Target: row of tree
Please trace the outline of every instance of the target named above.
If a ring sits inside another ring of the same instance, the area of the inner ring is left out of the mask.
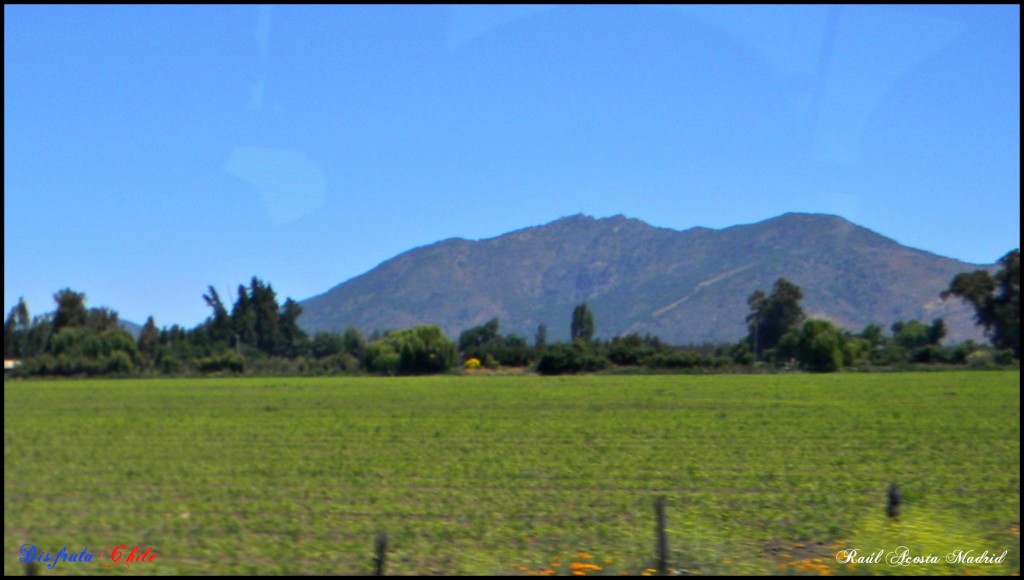
[[[826,320],[808,320],[799,304],[803,292],[795,285],[780,277],[769,296],[758,289],[747,299],[752,313],[747,318],[748,331],[747,342],[756,360],[770,362],[794,361],[810,370],[831,371],[867,360],[874,364],[886,364],[899,361],[964,363],[974,347],[973,343],[944,348],[939,343],[946,334],[946,323],[940,318],[927,325],[915,320],[894,323],[891,328],[893,336],[887,341],[878,325],[870,325],[856,335],[838,329]],[[999,267],[994,275],[985,270],[958,274],[940,295],[944,299],[956,296],[974,307],[976,323],[984,328],[987,337],[1000,353],[998,359],[1020,358],[1020,285],[1019,250],[1014,249],[999,260]]]
[[[116,312],[107,308],[86,308],[86,295],[65,288],[54,295],[55,311],[32,319],[23,299],[11,310],[4,324],[4,359],[20,359],[19,374],[67,375],[144,372],[169,374],[190,373],[250,372],[419,374],[445,372],[471,359],[486,367],[532,367],[544,374],[598,371],[612,366],[660,369],[714,368],[757,364],[828,372],[847,367],[906,363],[967,363],[975,355],[1003,362],[1020,358],[1020,294],[1019,249],[1004,255],[994,275],[984,270],[956,275],[941,297],[957,297],[974,306],[978,322],[998,351],[978,355],[979,347],[971,342],[942,347],[947,325],[939,318],[929,324],[914,320],[893,323],[889,337],[879,325],[871,324],[858,333],[839,329],[829,321],[808,319],[800,305],[802,289],[781,277],[768,294],[758,289],[748,297],[747,336],[733,344],[680,347],[666,344],[655,336],[632,334],[606,341],[595,339],[595,316],[586,304],[579,304],[571,314],[569,343],[547,344],[547,325],[539,324],[532,344],[518,334],[501,335],[499,319],[465,330],[454,343],[435,325],[372,334],[368,339],[352,327],[341,333],[318,332],[311,338],[297,324],[303,308],[291,298],[280,304],[270,284],[253,277],[248,285],[239,285],[230,309],[211,285],[203,298],[212,314],[193,330],[175,326],[158,330],[150,316],[136,338],[122,329]]]

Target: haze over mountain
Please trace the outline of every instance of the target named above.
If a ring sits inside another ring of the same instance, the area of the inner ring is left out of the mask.
[[[972,319],[973,310],[954,299],[943,301],[938,296],[956,274],[982,267],[910,248],[834,215],[790,213],[760,222],[716,230],[698,227],[682,231],[653,227],[641,221],[620,216],[598,219],[580,214],[483,240],[448,239],[402,253],[365,273],[301,303],[304,311],[299,323],[308,331],[341,331],[352,325],[365,333],[429,323],[440,325],[449,336],[498,316],[503,334],[518,333],[532,341],[539,323],[548,325],[548,341],[568,340],[571,312],[576,305],[586,301],[595,315],[596,337],[607,338],[631,332],[650,333],[674,344],[735,341],[746,334],[747,297],[758,288],[769,293],[776,278],[784,277],[804,290],[803,308],[810,317],[829,319],[842,328],[858,331],[871,322],[887,328],[897,320],[945,318],[949,329],[947,341],[983,338]]]

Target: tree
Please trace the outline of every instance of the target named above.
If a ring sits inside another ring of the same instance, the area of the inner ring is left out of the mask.
[[[9,313],[4,326],[4,358],[21,358],[26,356],[27,341],[30,324],[30,318],[28,308],[22,296]]]
[[[209,293],[202,296],[206,303],[213,311],[211,317],[206,324],[211,339],[215,341],[220,340],[226,341],[231,339],[231,321],[228,316],[227,312],[215,288],[211,285],[208,287]]]
[[[444,372],[453,367],[457,359],[456,345],[444,335],[437,325],[422,325],[413,328],[390,332],[379,340],[372,343],[367,347],[367,366],[369,370],[384,374],[419,374]]]
[[[87,311],[85,305],[86,298],[85,294],[72,291],[69,287],[57,292],[54,296],[57,307],[53,321],[53,331],[55,334],[65,327],[76,327],[85,325],[87,318]]]
[[[545,350],[547,343],[547,329],[546,325],[542,323],[538,325],[535,337],[535,342],[534,346],[535,350],[539,352]]]
[[[858,336],[870,343],[871,347],[875,348],[883,344],[885,338],[881,326],[872,323],[867,325]]]
[[[280,331],[279,318],[279,307],[276,299],[276,295],[269,283],[264,283],[254,276],[251,281],[249,293],[250,307],[255,311],[255,328],[257,340],[256,346],[266,354],[281,354],[283,339]]]
[[[589,342],[593,336],[595,328],[593,315],[585,303],[575,306],[572,316],[570,337],[574,341],[581,340],[585,342]]]
[[[153,316],[149,316],[146,321],[140,332],[137,342],[138,349],[142,357],[151,365],[155,360],[160,338],[160,332],[157,330]]]
[[[890,326],[893,333],[893,342],[902,348],[908,350],[922,348],[931,345],[937,345],[946,334],[946,324],[942,318],[936,318],[930,326],[917,320],[899,321]]]
[[[299,326],[297,321],[302,312],[302,308],[297,302],[290,298],[287,298],[282,308],[279,317],[279,328],[283,345],[283,354],[290,356],[295,356],[307,340],[307,335]]]
[[[1013,249],[999,260],[1000,269],[993,276],[984,270],[958,274],[952,280],[949,287],[939,295],[944,299],[955,296],[968,303],[975,309],[975,319],[977,324],[983,326],[986,334],[997,348],[1012,350],[1016,358],[1020,359],[1020,280],[1019,249]]]
[[[498,332],[500,325],[499,318],[493,318],[483,325],[473,327],[462,332],[459,337],[458,344],[459,349],[465,356],[475,356],[481,359],[484,357],[480,352],[484,346],[498,338]]]
[[[801,366],[808,370],[816,372],[833,372],[841,368],[843,361],[843,340],[842,336],[832,323],[824,320],[807,320],[798,333],[796,348],[796,357]]]
[[[232,308],[230,323],[236,338],[245,344],[255,346],[257,343],[256,320],[256,313],[250,306],[249,294],[246,286],[240,284],[237,289],[237,297],[235,303]]]
[[[343,339],[344,351],[358,360],[362,360],[364,356],[366,347],[366,341],[358,329],[351,327],[347,327],[343,335]]]
[[[774,284],[771,296],[766,296],[762,290],[757,290],[748,297],[748,304],[752,312],[747,318],[749,337],[755,358],[759,358],[764,351],[777,348],[783,336],[789,332],[798,328],[805,316],[799,302],[803,297],[801,288],[780,277]]]
[[[119,316],[117,312],[109,308],[100,307],[88,309],[85,324],[88,328],[96,332],[101,332],[120,329]]]
[[[313,338],[311,344],[311,350],[314,357],[319,358],[324,358],[338,354],[344,351],[345,347],[342,336],[336,333],[320,331],[316,333]]]
[[[571,345],[563,343],[556,343],[547,348],[543,355],[539,359],[537,365],[537,373],[549,375],[584,372],[592,372],[602,370],[608,366],[608,360],[599,354],[592,352],[591,347],[580,340]]]

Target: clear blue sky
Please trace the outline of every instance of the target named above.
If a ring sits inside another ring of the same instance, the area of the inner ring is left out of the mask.
[[[789,211],[835,213],[908,245],[974,263],[992,263],[1020,241],[1020,6],[502,7],[37,7],[4,5],[4,312],[23,295],[34,315],[53,308],[52,294],[65,286],[87,293],[89,306],[110,306],[129,320],[193,326],[209,315],[201,297],[210,283],[228,296],[254,275],[272,283],[280,298],[308,299],[412,247],[451,237],[484,238],[581,212],[599,217],[621,214],[673,229],[757,222]]]

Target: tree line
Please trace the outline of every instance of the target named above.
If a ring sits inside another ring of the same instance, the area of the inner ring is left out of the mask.
[[[800,304],[803,297],[800,287],[780,277],[768,293],[757,288],[748,298],[747,336],[731,344],[668,345],[655,336],[634,333],[607,340],[595,339],[595,314],[586,303],[575,306],[570,318],[570,342],[547,343],[547,326],[540,323],[532,340],[516,334],[501,335],[498,318],[463,331],[454,342],[438,326],[425,325],[364,335],[353,327],[341,333],[319,332],[310,337],[298,324],[303,308],[289,297],[281,305],[271,285],[254,276],[248,285],[239,285],[232,303],[226,303],[212,285],[202,297],[211,312],[206,320],[190,330],[177,325],[158,329],[151,315],[136,338],[121,328],[117,312],[107,308],[87,308],[85,294],[66,288],[54,294],[55,311],[32,318],[23,299],[10,310],[4,326],[4,357],[19,360],[16,375],[51,375],[265,373],[327,374],[361,372],[387,375],[441,373],[464,366],[492,368],[509,367],[528,368],[542,374],[593,372],[615,367],[666,370],[741,368],[785,368],[827,373],[845,368],[923,363],[985,365],[1009,363],[1020,358],[1020,290],[1019,249],[1003,256],[994,275],[984,270],[958,274],[940,297],[960,299],[974,307],[976,323],[983,328],[993,348],[985,348],[970,341],[946,347],[940,343],[947,333],[944,319],[895,321],[887,333],[875,323],[855,333],[821,319],[808,319]]]

